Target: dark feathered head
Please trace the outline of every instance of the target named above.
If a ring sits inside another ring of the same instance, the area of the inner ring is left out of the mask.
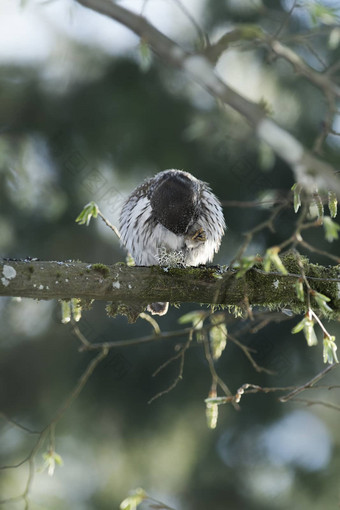
[[[161,173],[159,178],[156,182],[150,194],[150,201],[153,213],[158,221],[169,230],[176,234],[182,235],[186,233],[189,225],[195,218],[198,204],[199,196],[197,183],[189,177],[183,173],[175,172]]]

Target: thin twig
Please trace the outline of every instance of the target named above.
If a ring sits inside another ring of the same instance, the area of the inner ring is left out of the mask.
[[[109,349],[113,348],[129,346],[134,345],[156,341],[160,341],[166,339],[173,338],[186,335],[190,332],[191,328],[186,328],[176,331],[162,332],[158,335],[153,334],[138,338],[134,339],[117,341],[97,343],[93,343],[86,347],[84,346],[80,347],[79,350],[81,352],[89,350],[96,350],[104,348],[102,347]]]
[[[203,48],[207,46],[209,44],[209,40],[208,36],[197,22],[193,16],[191,14],[186,7],[184,3],[179,0],[172,0],[178,7],[192,24],[201,40]]]
[[[82,333],[79,328],[77,324],[74,320],[75,319],[71,319],[72,330],[74,334],[75,334],[82,344],[85,350],[90,348],[91,344]]]
[[[340,257],[330,254],[330,253],[320,249],[316,248],[301,238],[302,239],[298,241],[298,245],[299,244],[308,250],[314,253],[317,253],[326,257],[330,258],[330,259],[335,261],[338,265],[340,262]]]
[[[78,382],[71,393],[57,412],[51,421],[49,425],[50,427],[53,423],[55,425],[63,416],[67,410],[74,401],[78,396],[82,390],[95,369],[99,364],[107,355],[109,351],[104,345],[101,350],[91,361],[87,367],[85,371],[81,376]]]
[[[107,226],[115,233],[119,240],[121,237],[120,233],[119,231],[117,227],[116,227],[112,224],[107,219],[98,208],[98,214]]]
[[[188,340],[179,352],[155,371],[153,375],[154,376],[157,374],[170,363],[179,358],[180,358],[180,364],[179,371],[178,375],[173,382],[169,387],[153,396],[148,402],[149,405],[155,400],[168,393],[176,387],[180,380],[182,380],[184,368],[184,364],[185,354],[191,343],[193,336],[193,328],[190,329],[189,336]]]
[[[209,342],[207,336],[208,335],[204,335],[203,340],[204,349],[206,358],[209,366],[210,372],[212,377],[213,385],[219,385],[222,390],[225,393],[226,397],[233,397],[232,393],[228,387],[224,382],[219,376],[216,371],[212,355],[211,354]],[[234,407],[238,409],[238,405],[234,405],[236,406]]]
[[[285,27],[286,27],[290,20],[294,10],[295,10],[297,2],[297,0],[294,0],[291,7],[286,15],[284,20],[279,27],[273,36],[272,35],[273,39],[277,39],[279,35]]]
[[[156,320],[150,315],[146,313],[142,312],[139,314],[139,318],[143,319],[150,323],[154,330],[155,335],[159,335],[161,334],[161,330]]]
[[[339,411],[340,411],[340,406],[332,403],[320,400],[313,400],[297,398],[294,398],[293,402],[305,403],[308,406],[319,405],[332,409]]]
[[[284,396],[280,397],[279,401],[282,402],[286,402],[305,390],[310,388],[313,386],[319,381],[327,374],[335,368],[340,366],[337,362],[333,364],[326,367],[326,368],[304,384],[300,386],[295,388],[293,391],[288,394]]]
[[[23,500],[25,503],[25,508],[28,508],[29,503],[28,496],[33,481],[35,468],[35,458],[38,451],[39,451],[47,436],[52,431],[52,437],[53,435],[53,430],[55,426],[63,417],[65,413],[74,401],[79,395],[82,390],[95,369],[98,365],[108,354],[108,349],[102,348],[100,352],[93,358],[82,375],[71,393],[49,423],[40,433],[38,438],[29,455],[22,461],[15,466],[5,466],[1,469],[7,469],[20,466],[27,462],[29,465],[29,471],[25,487],[22,494],[13,498],[9,498],[4,500],[0,500],[0,504],[4,504],[10,502]]]
[[[15,427],[26,432],[30,434],[34,434],[35,435],[40,434],[40,431],[33,430],[19,423],[15,420],[11,418],[8,417],[4,412],[0,411],[0,418],[2,418],[9,423]]]
[[[228,339],[230,339],[233,343],[239,347],[248,359],[252,365],[254,369],[258,372],[262,372],[266,373],[270,375],[274,375],[276,373],[273,371],[265,368],[258,365],[254,359],[250,352],[250,350],[247,346],[243,344],[232,335],[228,332]]]
[[[274,222],[279,213],[286,207],[286,202],[283,202],[275,207],[267,220],[265,220],[244,234],[246,239],[239,249],[233,260],[231,261],[230,266],[231,267],[240,260],[247,248],[251,242],[255,234],[264,229],[267,228],[272,231],[275,231],[274,226]]]
[[[263,206],[273,206],[279,204],[285,204],[288,208],[288,205],[291,205],[286,201],[288,200],[283,198],[281,199],[265,200],[261,201],[257,200],[251,201],[226,200],[221,201],[222,208],[223,207],[230,207],[251,208],[255,208],[259,207],[263,208]]]

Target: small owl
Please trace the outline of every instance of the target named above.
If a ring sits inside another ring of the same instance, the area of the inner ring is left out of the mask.
[[[120,217],[120,224],[121,242],[133,257],[137,265],[188,266],[196,266],[212,261],[214,255],[219,249],[226,226],[220,202],[210,190],[206,183],[197,179],[188,172],[172,169],[160,172],[152,178],[145,181],[132,192],[123,205]],[[168,311],[168,303],[153,303],[148,305],[148,309],[152,314],[163,315]]]

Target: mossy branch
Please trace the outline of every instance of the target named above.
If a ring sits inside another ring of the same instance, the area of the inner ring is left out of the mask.
[[[283,307],[291,308],[296,312],[306,312],[306,304],[298,298],[295,285],[302,272],[293,255],[288,254],[281,258],[289,274],[284,275],[278,272],[264,272],[260,265],[251,269],[241,278],[237,278],[237,271],[216,267],[164,268],[156,266],[148,267],[130,267],[120,263],[110,266],[72,261],[64,262],[19,260],[0,260],[0,296],[24,297],[39,299],[68,299],[73,298],[103,300],[115,303],[144,304],[157,301],[190,302],[242,307],[245,303],[262,306],[272,309]],[[329,304],[333,315],[340,315],[340,275],[339,266],[327,267],[311,264],[305,259],[304,264],[304,272],[312,288],[330,298]]]

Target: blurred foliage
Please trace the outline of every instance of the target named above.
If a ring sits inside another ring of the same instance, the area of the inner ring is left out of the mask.
[[[84,205],[93,199],[114,224],[125,195],[143,179],[165,168],[181,168],[208,182],[222,201],[276,200],[287,194],[294,183],[290,169],[257,140],[243,119],[215,102],[180,73],[169,68],[157,58],[150,59],[146,46],[114,57],[96,47],[67,40],[70,66],[83,62],[77,75],[64,76],[64,87],[37,64],[2,64],[0,82],[0,255],[8,257],[60,260],[73,259],[109,264],[126,259],[113,233],[95,219],[88,228],[77,226],[75,219]],[[282,404],[271,394],[244,395],[239,413],[232,407],[220,406],[217,428],[207,429],[204,400],[209,394],[211,379],[202,343],[194,341],[186,354],[183,379],[173,391],[147,405],[148,399],[169,386],[178,375],[179,367],[174,362],[153,378],[153,372],[176,353],[187,339],[178,338],[112,350],[96,370],[81,395],[55,429],[56,450],[38,457],[37,468],[53,464],[54,476],[38,471],[32,484],[30,508],[109,510],[118,507],[130,490],[143,486],[149,495],[177,509],[305,509],[334,508],[338,502],[339,440],[338,414],[333,410],[316,406],[304,411],[304,423],[294,416],[298,404]],[[78,352],[79,344],[69,324],[62,324],[59,304],[0,299],[0,332],[2,351],[0,366],[0,408],[5,415],[36,431],[45,427],[84,371],[92,355]],[[219,345],[218,372],[234,393],[245,381],[264,386],[300,385],[322,369],[322,345],[308,349],[300,335],[291,336],[296,317],[251,333],[251,322],[229,315],[228,334],[236,336],[246,327],[250,330],[241,340],[254,351],[254,361],[276,373],[257,373],[237,345],[228,340],[225,350],[226,330],[215,328]],[[287,63],[273,59],[264,48],[249,42],[230,48],[234,56],[227,73],[234,74],[269,105],[275,119],[285,125],[309,149],[322,130],[327,107],[323,93],[295,74]],[[205,2],[199,21],[210,38],[233,23],[256,23],[274,35],[280,28],[284,42],[303,55],[311,66],[320,66],[319,54],[329,67],[340,60],[340,45],[328,46],[333,27],[325,10],[298,7],[289,19],[290,1],[240,1]],[[106,316],[103,303],[95,303],[92,311],[85,311],[78,326],[90,342],[119,340],[151,334],[150,324],[140,319],[135,325]],[[229,264],[243,240],[243,233],[267,218],[270,205],[258,207],[228,206],[224,209],[228,230],[215,263]],[[1,464],[17,464],[31,451],[34,436],[1,419]],[[275,231],[264,230],[254,240],[245,256],[255,256],[291,236],[296,216],[292,205],[276,218]],[[0,471],[0,492],[3,498],[20,494],[28,473],[25,466]],[[306,240],[334,254],[339,254],[338,233],[330,217],[326,226],[333,243],[326,243],[322,227],[304,232]],[[172,310],[158,322],[163,331],[177,329],[177,318],[198,308],[188,304]],[[333,164],[339,157],[339,139],[329,135],[322,147],[323,157]],[[289,443],[272,431],[292,416]],[[281,440],[286,451],[293,447],[306,462],[284,455],[277,445]],[[195,46],[196,33],[181,35],[183,42]],[[6,510],[22,508],[23,501],[8,503]],[[325,257],[315,254],[312,261],[330,263]],[[31,5],[28,0],[22,12],[23,19]],[[243,80],[251,71],[254,80]],[[301,37],[308,31],[307,45]],[[49,66],[58,68],[57,58]],[[339,326],[330,325],[334,335]]]

